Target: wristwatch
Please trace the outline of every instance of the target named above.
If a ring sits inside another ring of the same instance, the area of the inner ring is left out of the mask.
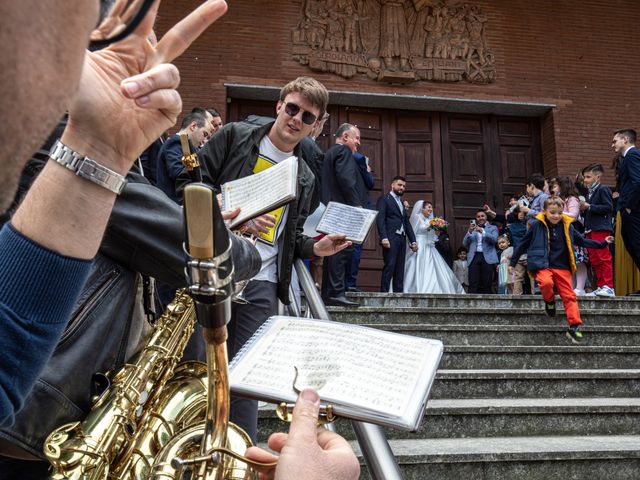
[[[79,154],[58,140],[57,139],[48,156],[57,163],[63,166],[73,172],[78,176],[90,181],[116,194],[120,194],[126,184],[126,180],[124,176],[102,165],[90,158]]]

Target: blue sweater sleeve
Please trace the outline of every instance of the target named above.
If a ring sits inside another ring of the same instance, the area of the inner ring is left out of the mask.
[[[26,397],[52,353],[70,317],[76,300],[88,276],[92,262],[63,256],[42,247],[22,235],[8,223],[0,231],[0,317],[2,332],[0,341],[0,425],[10,425],[13,421],[13,416],[21,407]]]

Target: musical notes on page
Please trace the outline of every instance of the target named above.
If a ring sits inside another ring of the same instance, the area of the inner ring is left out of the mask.
[[[347,205],[336,202],[329,202],[316,228],[316,231],[327,234],[336,233],[346,234],[346,238],[354,243],[363,243],[377,215],[377,211]]]
[[[241,211],[237,217],[231,221],[230,228],[233,228],[249,220],[272,210],[296,198],[298,157],[292,156],[269,168],[263,170],[255,174],[225,183],[221,186],[223,210],[228,210],[239,207]]]
[[[296,385],[301,388],[312,387],[318,391],[323,402],[332,403],[337,414],[357,419],[408,429],[417,428],[426,404],[426,399],[442,353],[442,343],[438,341],[334,322],[290,317],[272,317],[250,341],[249,345],[234,360],[230,368],[231,389],[235,392],[274,401],[294,401],[297,395],[293,388],[296,367],[299,371]]]

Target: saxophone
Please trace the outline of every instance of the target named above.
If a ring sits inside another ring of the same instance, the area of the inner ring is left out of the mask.
[[[190,279],[190,290],[181,290],[158,321],[146,347],[116,374],[109,389],[96,401],[86,420],[61,426],[50,434],[45,443],[45,453],[54,470],[49,479],[105,480],[109,479],[146,480],[194,479],[211,480],[248,480],[255,477],[250,465],[257,466],[242,456],[251,443],[247,433],[228,421],[230,401],[226,344],[226,325],[230,317],[230,304],[233,291],[233,267],[230,252],[231,245],[212,191],[203,184],[191,184],[185,190],[185,212],[187,228],[188,271]],[[196,319],[203,325],[208,364],[198,362],[177,364],[193,331]]]

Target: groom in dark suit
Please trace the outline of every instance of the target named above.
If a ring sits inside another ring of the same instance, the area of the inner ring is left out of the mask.
[[[637,134],[632,128],[616,131],[613,138],[612,146],[615,151],[624,157],[619,172],[619,197],[617,203],[617,209],[621,214],[621,232],[625,246],[636,266],[640,269],[640,151],[635,146]]]
[[[402,293],[403,287],[404,268],[407,238],[413,253],[418,250],[415,235],[410,223],[407,211],[402,202],[402,197],[406,187],[406,179],[401,176],[395,176],[391,185],[391,191],[378,199],[376,207],[379,212],[376,221],[378,232],[383,250],[383,256],[384,264],[381,283],[381,292],[388,292],[393,279],[393,291]]]

